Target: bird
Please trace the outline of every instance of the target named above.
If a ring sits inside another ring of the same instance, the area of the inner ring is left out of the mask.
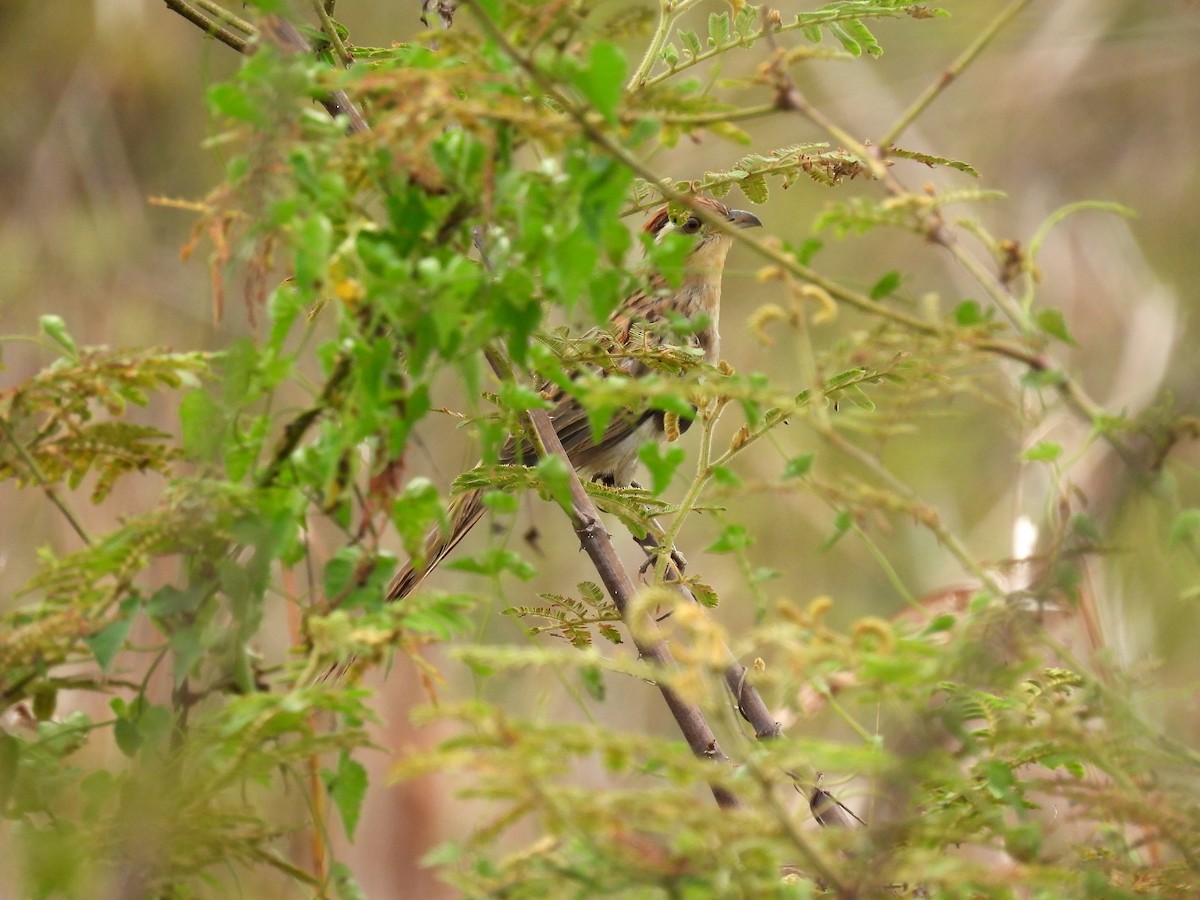
[[[734,238],[728,230],[717,228],[688,209],[674,215],[668,207],[657,209],[642,229],[660,243],[670,234],[680,234],[693,242],[684,261],[682,281],[674,287],[660,271],[650,272],[647,284],[627,297],[611,315],[607,333],[615,350],[672,346],[668,325],[677,317],[697,323],[683,341],[709,365],[719,361],[719,318],[723,267]],[[542,393],[553,405],[549,417],[573,467],[583,476],[613,486],[629,486],[635,473],[640,448],[649,441],[663,440],[666,424],[662,410],[628,411],[614,415],[597,440],[585,408],[561,387],[553,385]],[[434,528],[426,538],[424,554],[409,561],[394,577],[387,591],[388,601],[398,601],[409,595],[444,560],[484,514],[483,489],[473,489],[456,496],[448,511],[449,528]],[[735,230],[762,226],[754,213],[730,208],[716,199],[695,198],[694,202]],[[626,355],[615,353],[610,369],[635,378],[648,374],[651,370],[637,354]],[[500,464],[534,464],[537,456],[510,437],[498,455]]]

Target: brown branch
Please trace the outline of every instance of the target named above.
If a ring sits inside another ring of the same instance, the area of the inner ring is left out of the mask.
[[[731,649],[726,646],[725,651],[728,659],[724,674],[724,678],[739,714],[753,727],[756,738],[760,740],[781,737],[782,728],[757,690],[749,681],[749,670],[739,662]],[[653,517],[650,521],[654,529],[641,539],[635,538],[635,542],[645,551],[650,559],[655,558],[660,551],[663,534],[657,521]],[[682,580],[682,572],[672,557],[668,561],[667,576],[675,579],[672,585],[689,601],[699,604],[694,595]]]
[[[284,54],[304,54],[312,52],[311,44],[292,23],[278,16],[268,15],[259,20],[262,37]],[[334,90],[319,100],[332,118],[344,117],[347,122],[347,130],[354,135],[369,132],[370,128],[358,108],[343,90]]]
[[[165,0],[167,8],[175,12],[199,27],[210,36],[215,38],[240,53],[248,53],[250,45],[249,41],[220,24],[216,20],[190,5],[186,0]]]
[[[569,513],[574,530],[628,628],[640,656],[664,672],[670,672],[675,662],[664,645],[640,638],[632,621],[631,602],[638,589],[620,561],[610,535],[603,527],[599,512],[588,495],[545,410],[531,410],[526,413],[533,438],[538,445],[539,457],[556,456],[563,462],[567,472],[572,507]],[[699,707],[688,702],[671,687],[662,681],[655,682],[688,745],[698,758],[727,763],[729,759],[720,748],[714,732]],[[734,793],[721,785],[711,784],[710,788],[719,806],[726,809],[740,808],[742,804]],[[502,379],[511,377],[511,368],[499,352],[487,351],[487,358],[494,371]]]

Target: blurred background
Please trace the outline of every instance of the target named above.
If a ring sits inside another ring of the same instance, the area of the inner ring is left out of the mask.
[[[896,142],[902,147],[967,161],[981,173],[978,186],[1007,192],[1008,199],[960,208],[997,236],[1026,242],[1042,221],[1064,204],[1087,199],[1121,202],[1138,212],[1133,220],[1089,211],[1068,219],[1050,234],[1040,258],[1040,303],[1061,309],[1078,345],[1055,350],[1096,401],[1114,412],[1138,413],[1168,398],[1175,408],[1197,412],[1197,241],[1200,236],[1200,4],[1194,0],[1035,0]],[[225,317],[215,322],[204,247],[187,263],[179,256],[195,222],[189,213],[152,204],[152,198],[197,199],[221,179],[221,151],[210,148],[204,89],[237,69],[239,58],[154,0],[98,0],[65,4],[10,1],[0,5],[0,46],[7,104],[0,126],[0,309],[5,338],[36,333],[39,315],[57,313],[80,344],[217,350],[250,330],[235,271]],[[1052,414],[1017,443],[1015,371],[996,363],[995,396],[948,400],[912,433],[890,442],[883,456],[984,562],[1010,557],[1017,514],[1040,518],[1052,497],[1046,478],[1018,466],[1017,454],[1036,440],[1059,440],[1072,454],[1087,437],[1078,425]],[[1122,663],[1159,660],[1161,679],[1150,712],[1174,713],[1172,728],[1180,738],[1198,737],[1192,588],[1200,577],[1192,562],[1146,536],[1163,533],[1171,510],[1142,496],[1127,503],[1116,493],[1111,557],[1094,576],[1107,639]],[[389,759],[438,736],[411,728],[405,710],[423,699],[408,660],[398,660],[381,695],[381,752],[372,760],[373,790],[350,860],[369,896],[439,896],[435,882],[412,863],[440,840],[465,833],[477,811],[450,801],[456,785],[430,781],[385,787]],[[945,0],[952,18],[871,23],[885,51],[882,58],[802,65],[796,83],[809,99],[860,140],[877,138],[998,13],[1003,4]],[[839,626],[864,613],[891,615],[903,604],[866,548],[850,538],[821,553],[833,529],[833,511],[807,496],[773,493],[740,497],[731,521],[777,523],[761,532],[751,559],[782,571],[765,592],[801,604],[828,594]],[[891,269],[905,277],[901,291],[917,307],[986,299],[945,253],[908,234],[876,232],[865,240],[829,235],[814,264],[823,273],[865,290]],[[743,324],[755,306],[780,300],[780,287],[755,282],[756,260],[735,249],[726,278],[722,352],[735,367],[805,387],[792,341],[765,348]],[[0,603],[9,603],[34,569],[38,547],[73,550],[76,538],[39,493],[0,485]],[[747,125],[754,144],[746,148],[710,137],[655,155],[657,169],[682,180],[729,167],[747,152],[828,139],[798,115],[781,115]],[[900,578],[916,596],[962,581],[963,571],[925,531],[899,523],[884,547]],[[756,209],[768,232],[798,244],[827,202],[878,189],[860,180],[832,190],[802,181]],[[336,11],[356,44],[385,46],[420,33],[418,0],[341,0]],[[548,507],[534,503],[517,525],[538,524],[548,561],[534,586],[515,586],[504,604],[529,601],[536,590],[567,589],[588,574]],[[102,507],[92,507],[84,490],[71,499],[88,528],[101,533],[122,515],[151,506],[163,485],[134,479]],[[569,715],[570,701],[536,680],[483,687],[454,671],[446,694],[509,691],[531,712]],[[422,464],[443,487],[475,458],[461,434],[433,422]],[[685,531],[681,545],[698,572],[727,596],[736,597],[742,579],[732,561],[700,554],[716,533],[701,522]],[[658,696],[637,684],[615,686],[608,707],[623,728],[664,728]],[[814,442],[797,423],[776,444],[754,449],[740,463],[743,478],[776,478],[782,461]],[[0,390],[20,382],[53,359],[35,343],[4,342]],[[968,176],[901,163],[894,171],[905,184],[973,187]],[[1193,448],[1181,447],[1170,472],[1184,503],[1198,503]],[[717,77],[752,73],[768,53],[762,45],[728,55]],[[818,346],[831,347],[867,322],[846,313],[815,331]],[[154,403],[144,417],[172,433],[179,424],[170,403]],[[499,640],[523,640],[496,606],[485,628]],[[734,629],[751,621],[751,604],[725,604],[721,616]],[[764,88],[725,93],[730,102],[752,104],[770,99]],[[465,576],[440,572],[436,586],[477,586]],[[695,24],[728,4],[713,0],[695,11]],[[781,2],[785,18],[809,5]],[[735,189],[729,202],[748,205]]]

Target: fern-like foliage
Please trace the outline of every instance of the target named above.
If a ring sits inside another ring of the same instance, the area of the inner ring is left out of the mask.
[[[530,636],[547,633],[560,638],[577,648],[589,647],[592,643],[592,629],[610,643],[619,644],[622,639],[616,625],[621,621],[620,614],[601,588],[593,582],[584,581],[577,586],[580,595],[578,599],[560,594],[542,593],[537,596],[546,601],[546,606],[523,606],[507,608],[503,613],[522,619],[544,619],[550,621],[549,625],[533,625],[525,627]]]
[[[179,454],[166,433],[156,428],[123,420],[130,408],[147,406],[151,393],[193,385],[209,368],[209,358],[202,353],[178,353],[155,350],[121,351],[90,349],[72,349],[68,355],[22,384],[0,392],[0,416],[4,418],[3,439],[0,443],[0,479],[12,479],[22,485],[34,484],[78,486],[89,472],[96,474],[91,500],[97,503],[105,499],[120,478],[130,473],[153,472],[168,475]]]

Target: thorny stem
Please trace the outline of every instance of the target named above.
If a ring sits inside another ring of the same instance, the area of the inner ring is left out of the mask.
[[[562,460],[567,472],[572,508],[568,511],[573,525],[601,580],[633,636],[634,643],[642,657],[663,672],[669,672],[674,663],[665,645],[638,637],[632,618],[632,599],[638,590],[618,557],[609,534],[603,529],[598,511],[582,484],[545,410],[535,410],[525,412],[540,457],[555,456]],[[697,757],[718,762],[728,762],[701,709],[684,698],[664,681],[658,680],[656,685],[690,747]],[[710,788],[718,805],[726,810],[742,806],[737,796],[721,785],[713,783]],[[512,378],[512,367],[499,351],[490,348],[486,353],[489,363],[500,378]]]
[[[990,23],[950,66],[946,68],[904,112],[879,140],[881,147],[891,146],[904,131],[961,73],[991,42],[996,36],[1031,0],[1015,0]]]

